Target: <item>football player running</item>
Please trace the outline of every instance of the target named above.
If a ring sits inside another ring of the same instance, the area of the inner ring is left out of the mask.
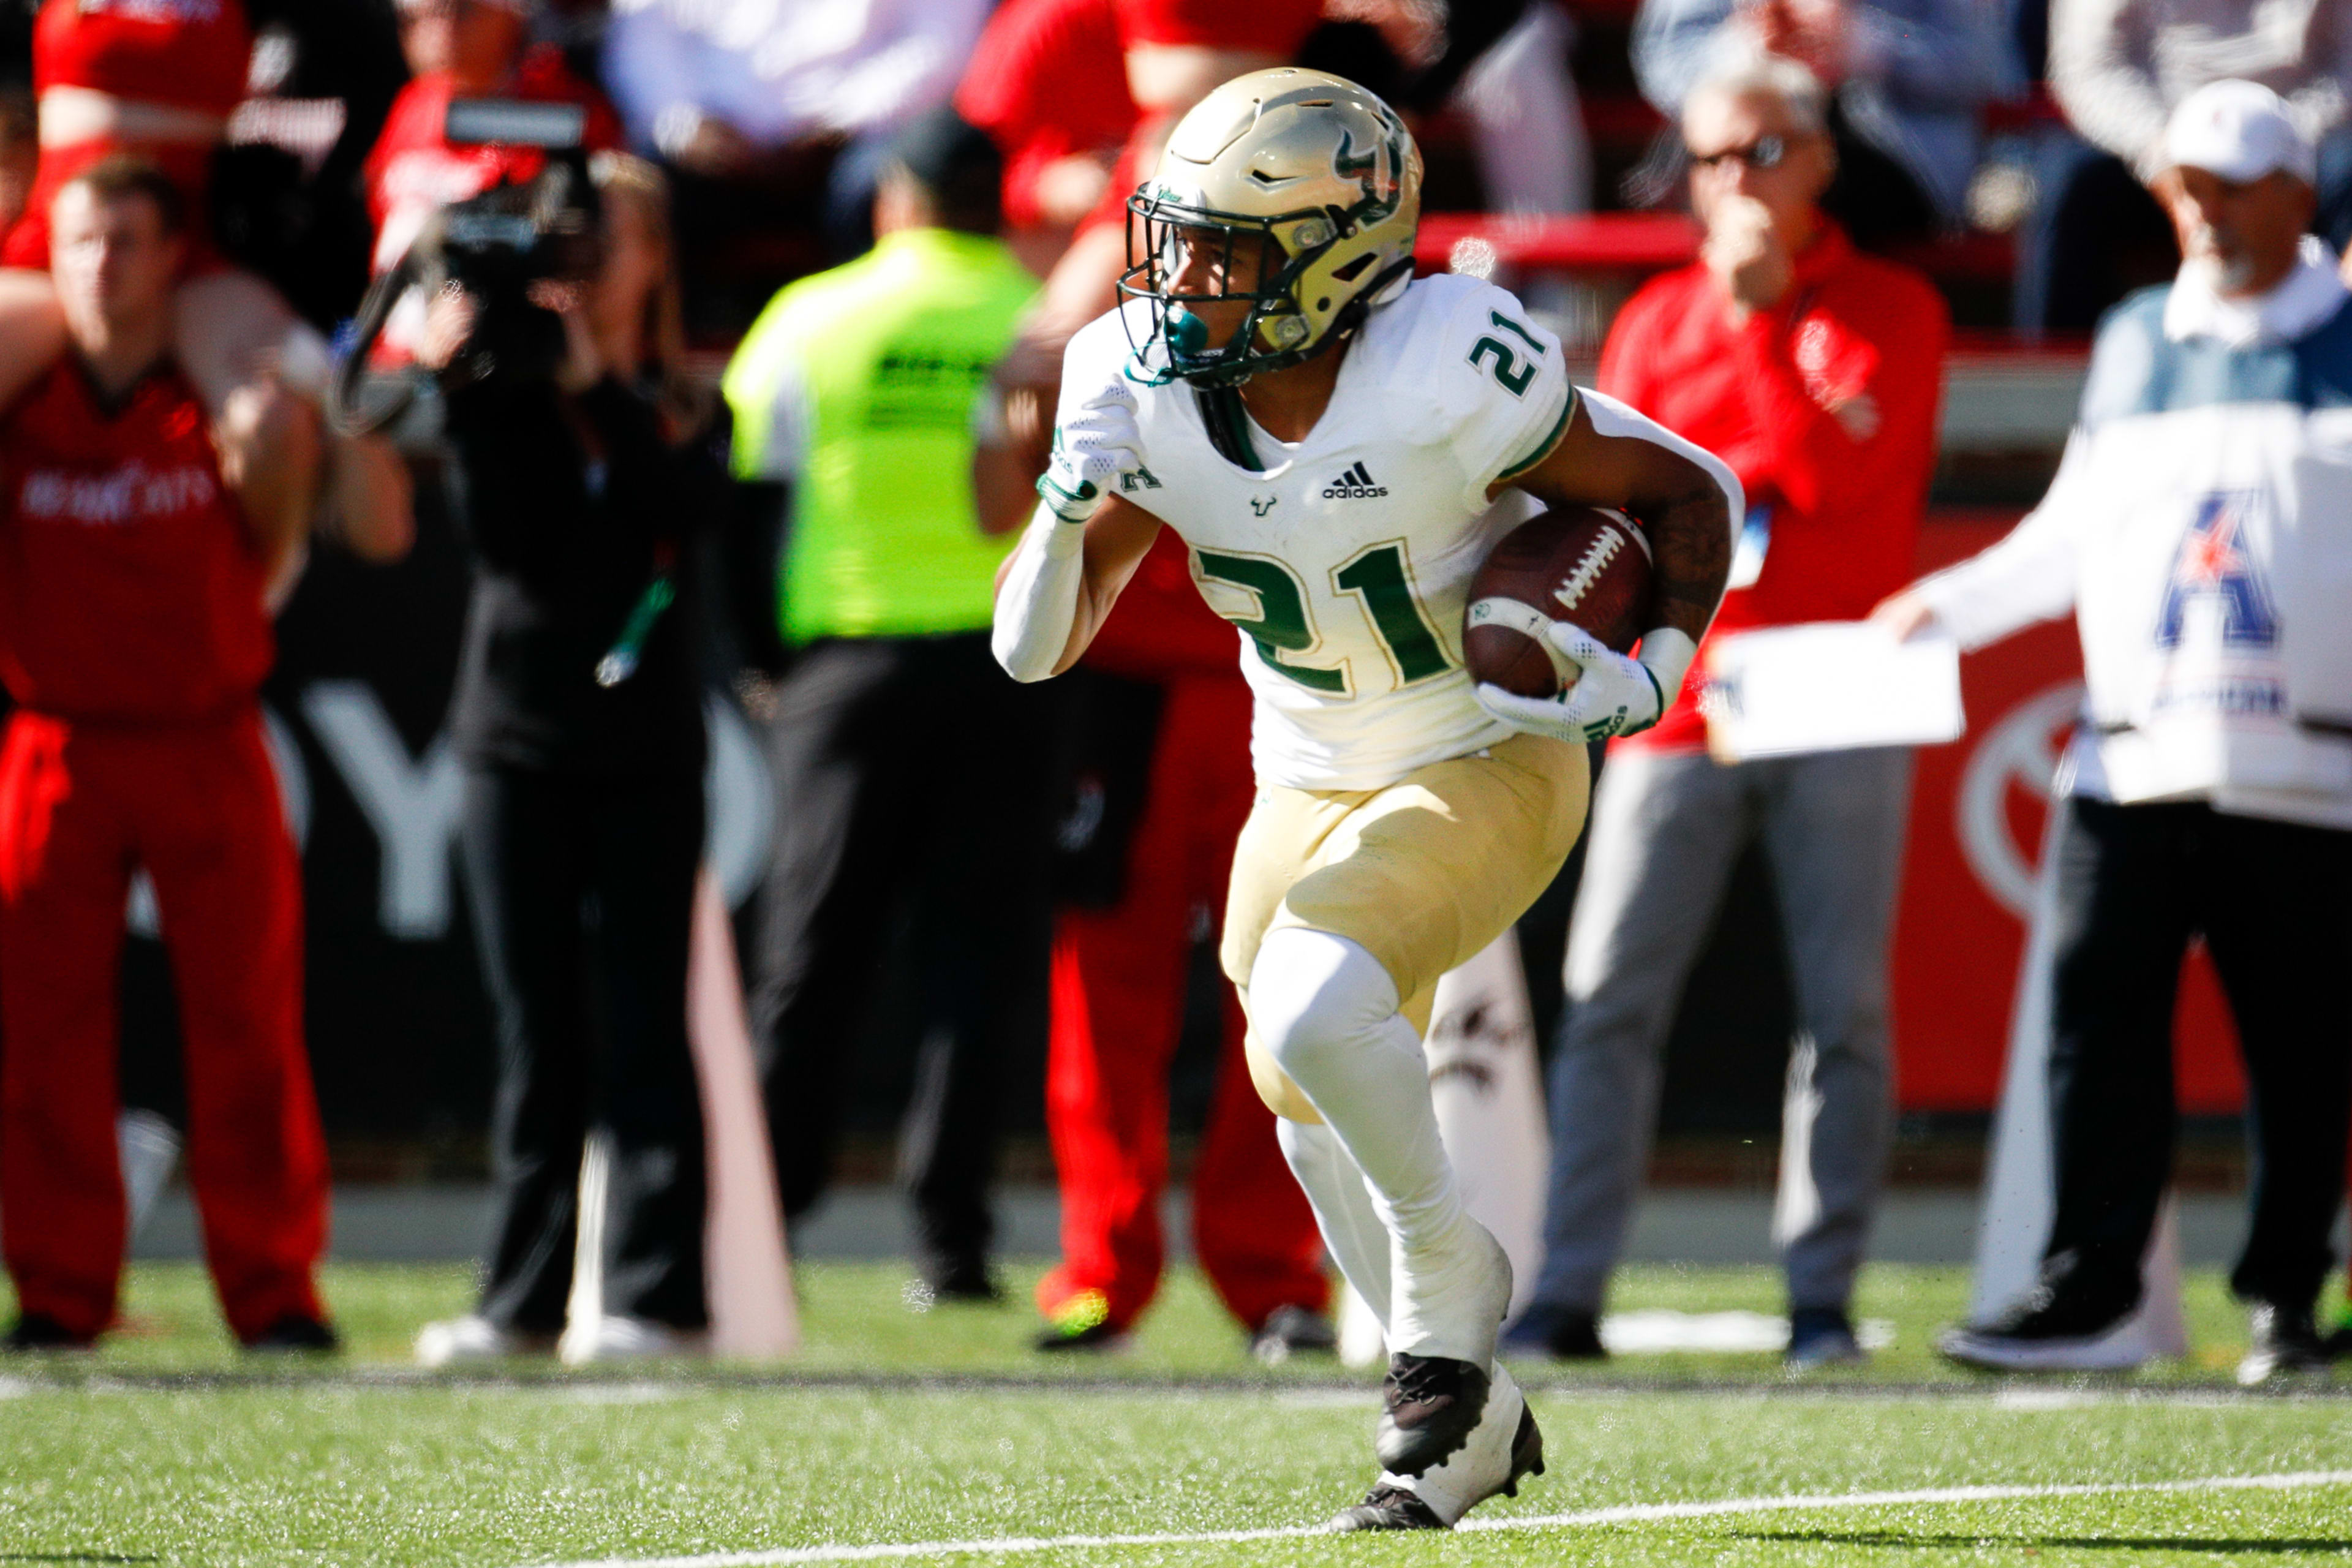
[[[1399,116],[1365,89],[1320,72],[1277,68],[1229,81],[1180,121],[1154,178],[1133,198],[1124,303],[1070,341],[1043,502],[999,579],[993,647],[1014,679],[1042,680],[1076,662],[1164,522],[1181,533],[1206,601],[1243,633],[1242,665],[1256,698],[1253,748],[1260,794],[1236,849],[1220,954],[1249,1017],[1248,1062],[1333,1257],[1381,1321],[1391,1354],[1374,1448],[1382,1471],[1368,1498],[1332,1521],[1339,1529],[1442,1528],[1541,1466],[1541,1434],[1494,1349],[1512,1284],[1503,1248],[1465,1210],[1435,1122],[1421,1044],[1437,980],[1507,929],[1558,872],[1583,824],[1590,742],[1649,727],[1676,691],[1724,587],[1742,496],[1723,463],[1617,403],[1568,384],[1559,344],[1508,293],[1466,276],[1412,278],[1421,158]],[[1562,698],[1538,700],[1474,685],[1462,665],[1459,630],[1470,582],[1495,542],[1534,507],[1525,499],[1622,508],[1653,542],[1658,621],[1629,658],[1562,625],[1553,638],[1581,673]]]

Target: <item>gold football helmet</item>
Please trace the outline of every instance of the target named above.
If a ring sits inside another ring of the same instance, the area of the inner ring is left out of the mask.
[[[1154,176],[1129,200],[1129,264],[1119,283],[1122,298],[1150,301],[1151,335],[1137,346],[1142,363],[1166,379],[1227,386],[1260,372],[1301,363],[1328,348],[1410,279],[1420,202],[1422,156],[1400,117],[1376,95],[1344,79],[1307,69],[1277,67],[1240,76],[1213,90],[1178,122]],[[1207,324],[1191,308],[1207,300],[1249,300],[1249,312],[1226,344],[1209,347]],[[1223,247],[1214,292],[1178,292],[1186,257],[1204,246]],[[1236,258],[1253,247],[1257,266],[1243,270],[1251,287],[1234,289]]]

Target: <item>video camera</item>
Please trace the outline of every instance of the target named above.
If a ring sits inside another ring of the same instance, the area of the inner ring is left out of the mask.
[[[527,181],[508,182],[434,212],[399,264],[375,279],[364,300],[331,389],[328,413],[340,429],[354,434],[379,430],[402,416],[417,396],[416,372],[403,376],[392,391],[363,410],[357,396],[371,353],[394,307],[414,287],[429,298],[454,282],[478,301],[477,323],[466,344],[437,379],[456,385],[497,374],[525,378],[551,378],[565,350],[561,321],[528,299],[531,286],[543,279],[583,279],[593,274],[601,258],[600,211],[584,150],[585,110],[577,105],[478,98],[451,101],[445,121],[445,140],[453,146],[530,146],[545,153],[542,168]]]

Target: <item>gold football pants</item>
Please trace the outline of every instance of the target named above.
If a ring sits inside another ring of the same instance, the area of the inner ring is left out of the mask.
[[[1265,934],[1280,926],[1297,926],[1345,937],[1368,950],[1391,976],[1415,1030],[1426,1031],[1437,979],[1484,949],[1517,921],[1556,876],[1582,828],[1589,797],[1589,767],[1582,747],[1523,733],[1476,753],[1429,764],[1379,790],[1348,792],[1263,786],[1236,846],[1220,953],[1223,970],[1241,992],[1245,1011],[1250,973]],[[1320,1120],[1307,1099],[1259,1045],[1254,1031],[1246,1043],[1250,1070],[1263,1100],[1280,1115],[1307,1123]]]

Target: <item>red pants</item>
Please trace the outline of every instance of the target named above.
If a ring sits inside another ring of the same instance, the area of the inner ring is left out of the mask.
[[[246,1340],[289,1314],[321,1315],[311,1271],[327,1241],[328,1171],[302,1034],[302,921],[299,869],[257,712],[175,726],[85,726],[20,710],[9,721],[0,757],[0,1199],[6,1264],[23,1312],[47,1314],[76,1335],[95,1336],[112,1321],[125,1243],[125,1202],[117,1152],[118,971],[129,883],[135,867],[151,874],[173,972],[185,1052],[188,1169],[203,1220],[207,1257],[231,1331]]]
[[[1063,1263],[1039,1283],[1038,1306],[1054,1317],[1087,1291],[1099,1293],[1106,1322],[1123,1329],[1152,1300],[1164,1260],[1158,1204],[1167,1167],[1168,1072],[1181,1031],[1194,909],[1222,910],[1234,844],[1255,793],[1247,748],[1250,696],[1238,678],[1220,674],[1170,679],[1150,769],[1147,806],[1135,830],[1123,900],[1109,910],[1066,910],[1058,919],[1053,957],[1047,1119],[1061,1181]],[[1198,1258],[1229,1310],[1253,1330],[1284,1304],[1323,1310],[1329,1297],[1314,1218],[1277,1146],[1273,1117],[1257,1098],[1244,1064],[1242,1011],[1228,986],[1216,1090],[1193,1181],[1193,1225]]]

